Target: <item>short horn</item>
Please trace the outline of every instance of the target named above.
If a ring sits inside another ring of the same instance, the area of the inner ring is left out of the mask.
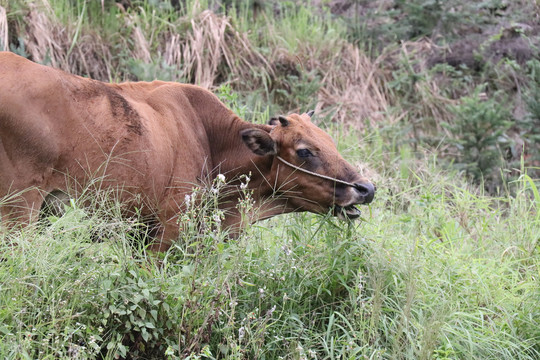
[[[279,116],[278,119],[283,127],[285,127],[289,125],[289,122],[285,116]]]
[[[309,110],[306,114],[311,118],[315,112],[315,110]]]

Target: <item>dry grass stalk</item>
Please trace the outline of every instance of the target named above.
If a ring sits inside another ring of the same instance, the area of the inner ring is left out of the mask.
[[[182,39],[181,35],[172,33],[168,37],[165,44],[164,60],[167,65],[175,65],[180,66],[182,63],[182,58],[183,60],[181,49],[182,43]],[[180,78],[172,79],[173,80],[177,80]]]
[[[140,26],[136,25],[137,19],[133,17],[128,17],[127,26],[134,29],[132,35],[135,48],[132,54],[134,58],[139,59],[147,63],[151,62],[152,59],[150,51],[150,46],[149,42],[146,38]]]
[[[345,42],[332,48],[333,53],[322,53],[316,57],[306,56],[315,53],[315,49],[301,49],[303,58],[307,58],[308,70],[317,69],[323,76],[318,96],[318,108],[322,110],[333,107],[336,112],[335,121],[352,124],[361,129],[367,121],[372,125],[383,119],[393,122],[397,121],[405,116],[410,116],[414,118],[425,117],[435,119],[435,123],[430,125],[435,127],[436,131],[444,131],[440,125],[441,121],[446,121],[452,117],[448,105],[456,102],[443,95],[436,78],[427,78],[414,84],[418,106],[410,110],[415,113],[392,114],[388,110],[394,106],[403,107],[402,100],[402,95],[396,93],[386,85],[392,80],[388,72],[382,69],[394,68],[399,64],[409,63],[412,69],[416,72],[427,73],[426,55],[432,52],[434,44],[425,39],[419,41],[403,43],[401,47],[383,54],[373,61],[355,46]]]
[[[0,51],[4,51],[9,50],[9,43],[8,28],[7,15],[6,11],[4,7],[0,6]]]
[[[361,129],[367,120],[373,125],[383,117],[389,106],[388,95],[383,85],[385,76],[379,65],[379,60],[373,61],[353,45],[344,42],[338,47],[333,49],[334,53],[315,58],[310,58],[309,67],[319,70],[323,75],[321,82],[321,87],[318,93],[318,108],[322,109],[334,107],[336,112],[335,121],[352,124]],[[312,53],[308,50],[307,54]]]
[[[97,33],[85,33],[80,38],[73,51],[70,55],[68,60],[70,64],[70,72],[81,74],[86,74],[90,77],[97,80],[108,81],[114,77],[112,72],[114,68],[112,61],[113,57],[107,44]]]
[[[136,57],[146,62],[151,62],[150,48],[149,43],[144,36],[142,32],[140,27],[136,26],[134,28],[134,40],[136,47]]]
[[[212,86],[217,74],[218,65],[220,64],[223,52],[223,45],[227,26],[230,26],[226,19],[218,16],[207,10],[200,15],[199,21],[192,20],[192,32],[188,36],[188,40],[183,53],[185,63],[196,64],[195,68],[194,79],[195,83],[207,88]]]
[[[44,63],[48,58],[52,66],[60,68],[69,72],[69,66],[66,57],[67,57],[65,44],[67,39],[66,28],[60,26],[56,20],[53,12],[48,2],[44,0],[41,7],[34,3],[29,4],[29,11],[26,17],[28,39],[26,45],[26,49],[34,61]]]
[[[178,34],[168,34],[165,46],[164,59],[167,65],[176,66],[180,73],[178,77],[207,88],[212,88],[223,71],[220,67],[224,64],[231,70],[227,71],[236,76],[249,76],[249,69],[256,65],[260,65],[270,71],[270,64],[256,51],[247,38],[246,34],[240,34],[234,29],[226,17],[217,15],[209,10],[204,10],[190,21],[190,31],[183,37]]]
[[[441,122],[448,122],[454,117],[450,111],[448,105],[457,104],[458,101],[450,99],[447,94],[443,94],[443,91],[439,85],[438,78],[434,76],[427,76],[414,84],[415,92],[420,99],[417,103],[418,106],[413,116],[435,119],[435,123],[431,124],[437,132],[442,132],[446,131],[440,126]],[[404,64],[408,62],[415,73],[429,74],[429,69],[428,62],[429,56],[437,46],[429,39],[419,39],[421,40],[404,42],[398,52],[392,55],[394,64],[399,63]],[[401,96],[398,96],[397,102]]]
[[[25,44],[26,49],[32,60],[42,63],[49,63],[53,66],[74,74],[86,75],[98,80],[109,80],[112,76],[109,64],[112,57],[109,49],[98,34],[82,31],[76,43],[72,44],[76,31],[75,27],[70,25],[64,26],[60,24],[47,0],[43,0],[39,3],[30,3],[28,13],[26,17],[26,29],[27,35]]]

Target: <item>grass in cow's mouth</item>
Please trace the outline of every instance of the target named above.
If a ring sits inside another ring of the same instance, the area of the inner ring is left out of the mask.
[[[355,205],[351,205],[344,207],[340,207],[342,206],[335,205],[334,208],[334,215],[343,220],[355,220],[361,217],[362,214],[360,209]]]

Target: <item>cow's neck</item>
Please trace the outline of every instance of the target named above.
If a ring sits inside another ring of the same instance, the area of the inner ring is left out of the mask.
[[[285,198],[278,196],[274,196],[275,172],[271,167],[276,166],[274,156],[259,156],[255,154],[243,143],[240,133],[243,129],[254,127],[268,131],[272,128],[268,125],[252,124],[242,120],[231,111],[211,93],[192,86],[184,86],[183,90],[199,120],[204,127],[207,138],[209,156],[207,167],[210,182],[220,173],[224,174],[231,187],[237,190],[221,202],[227,209],[224,225],[231,227],[233,232],[246,225],[246,220],[250,222],[295,210],[288,206]],[[255,202],[254,211],[246,217],[239,213],[237,209],[238,198],[242,196],[240,187],[241,175],[250,175],[248,189],[252,191]]]
[[[208,164],[213,167],[210,172],[212,180],[220,173],[225,175],[233,189],[239,190],[241,183],[246,181],[245,175],[249,176],[248,189],[253,190],[252,194],[255,201],[255,209],[247,217],[240,214],[235,208],[229,207],[225,221],[225,226],[231,226],[233,232],[243,227],[246,223],[288,212],[295,210],[288,207],[286,199],[275,195],[274,189],[275,181],[272,170],[275,159],[271,156],[259,156],[250,151],[241,139],[240,132],[248,128],[257,128],[270,131],[271,127],[267,125],[253,124],[244,121],[227,109],[216,109],[212,117],[208,116],[209,121],[204,122],[210,148],[211,160]],[[236,204],[241,195],[239,192],[235,192],[223,203]]]
[[[250,177],[248,187],[255,190],[263,196],[270,192],[272,179],[271,170],[274,158],[270,156],[259,156],[250,151],[241,139],[240,132],[245,129],[250,128],[257,128],[269,131],[271,126],[265,125],[247,123],[231,113],[231,116],[225,121],[221,120],[214,124],[207,131],[211,154],[212,173],[213,177],[220,173],[225,175],[227,179],[233,183],[239,183],[246,180],[241,175],[246,175]]]

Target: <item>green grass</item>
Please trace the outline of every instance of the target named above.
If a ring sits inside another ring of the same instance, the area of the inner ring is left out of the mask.
[[[140,358],[190,358],[343,359],[371,358],[390,359],[536,359],[540,354],[539,262],[538,239],[540,231],[537,190],[527,178],[510,185],[517,195],[497,198],[485,196],[436,167],[425,168],[424,162],[413,162],[407,176],[391,178],[392,166],[380,168],[382,180],[375,203],[364,210],[364,221],[349,225],[327,217],[303,214],[278,217],[255,225],[236,241],[225,242],[223,233],[212,230],[185,232],[174,248],[157,259],[146,254],[141,244],[130,238],[130,223],[117,220],[115,209],[95,215],[76,206],[45,230],[33,229],[3,235],[0,268],[0,355],[4,358],[113,358],[115,353]],[[210,208],[193,210],[191,217],[201,213],[211,219],[214,211]],[[96,234],[100,234],[101,242],[95,242]]]

